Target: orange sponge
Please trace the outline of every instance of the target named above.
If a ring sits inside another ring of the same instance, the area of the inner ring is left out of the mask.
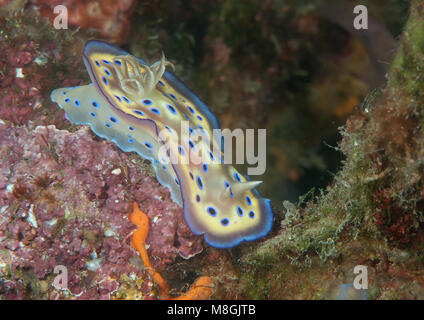
[[[147,215],[140,210],[136,202],[133,202],[133,210],[129,216],[129,220],[138,227],[131,237],[131,246],[138,251],[145,267],[146,267],[152,279],[159,287],[159,295],[161,299],[184,300],[200,300],[207,299],[212,293],[212,288],[211,279],[206,276],[200,276],[186,292],[176,298],[170,297],[168,287],[165,281],[157,271],[151,266],[145,246],[145,241],[147,237],[149,229],[149,221]]]

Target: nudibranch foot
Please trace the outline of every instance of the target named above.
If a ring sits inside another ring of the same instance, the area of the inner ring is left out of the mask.
[[[104,100],[93,84],[72,88],[63,88],[54,90],[51,94],[51,99],[58,104],[61,108],[65,109],[65,118],[75,124],[85,124],[90,126],[92,130],[96,135],[111,141],[118,145],[121,150],[128,152],[135,151],[143,158],[149,160],[152,164],[159,182],[170,189],[172,200],[182,206],[181,194],[179,185],[175,183],[176,175],[171,165],[163,165],[157,161],[154,155],[160,147],[160,143],[156,139],[152,138],[152,134],[145,128],[150,126],[152,132],[154,129],[154,124],[149,119],[139,120],[146,123],[144,130],[139,130],[137,126],[137,122],[119,110],[115,110],[111,105]]]
[[[159,287],[159,296],[161,299],[178,300],[203,300],[208,298],[212,293],[212,286],[211,279],[206,276],[199,277],[189,289],[184,293],[177,297],[171,297],[169,293],[168,287],[165,281],[159,273],[154,269],[150,263],[145,245],[145,241],[147,237],[149,228],[149,221],[147,215],[140,210],[136,202],[133,202],[133,210],[128,217],[130,221],[138,227],[131,237],[130,243],[133,248],[138,251],[143,263],[151,278]]]

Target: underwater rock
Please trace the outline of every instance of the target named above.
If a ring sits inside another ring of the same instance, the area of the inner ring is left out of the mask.
[[[120,153],[111,142],[95,140],[86,126],[73,133],[65,130],[59,130],[52,126],[11,126],[2,121],[0,127],[0,271],[3,279],[0,283],[0,292],[6,298],[65,298],[95,299],[110,298],[124,283],[127,287],[131,281],[141,277],[138,256],[129,244],[128,237],[135,227],[128,219],[127,214],[132,203],[128,197],[137,202],[149,218],[151,225],[149,234],[146,241],[153,266],[160,269],[180,256],[188,258],[202,251],[202,237],[194,236],[185,224],[180,207],[170,199],[168,190],[160,185],[148,172],[149,165],[135,156]],[[68,291],[55,290],[51,285],[55,277],[53,270],[58,264],[68,268]],[[151,286],[143,285],[140,294],[150,296]],[[32,289],[30,297],[24,295],[29,294],[25,287],[30,282]],[[35,288],[47,286],[46,291],[38,292]],[[138,261],[135,265],[129,261]]]
[[[134,5],[134,0],[98,0],[92,1],[70,0],[32,0],[31,5],[40,7],[41,15],[49,17],[52,21],[57,15],[53,12],[56,5],[64,5],[68,10],[68,23],[72,26],[80,27],[84,29],[92,28],[96,29],[101,37],[112,41],[116,43],[120,43],[124,41],[126,36],[131,19],[130,18],[133,12]]]
[[[30,65],[36,56],[35,43],[32,41],[17,46],[13,46],[7,43],[3,43],[0,47],[0,70],[3,71],[0,77],[0,118],[17,123],[23,123],[29,119],[34,108],[41,105],[42,96],[40,95],[42,75],[32,73],[33,66]],[[28,77],[29,72],[32,76]]]
[[[2,30],[2,36],[0,48],[0,119],[6,120],[16,124],[26,124],[30,119],[38,124],[54,124],[59,127],[63,127],[64,120],[62,115],[56,112],[54,104],[45,102],[47,90],[59,82],[72,86],[77,85],[81,76],[75,56],[80,47],[80,40],[72,39],[70,33],[65,33],[60,36],[52,30],[49,22],[36,14],[25,10],[25,14],[18,14],[12,17],[6,16],[0,13],[0,25],[5,26]],[[60,50],[63,46],[67,47],[72,43],[75,51],[69,50]]]

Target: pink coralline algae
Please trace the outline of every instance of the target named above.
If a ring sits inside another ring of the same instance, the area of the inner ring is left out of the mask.
[[[54,13],[54,8],[59,5],[66,6],[68,13],[68,22],[71,26],[80,27],[84,29],[93,28],[98,31],[100,37],[111,40],[116,43],[123,42],[128,31],[129,25],[134,7],[134,0],[95,0],[91,1],[79,0],[31,0],[31,5],[40,8],[41,15],[49,17],[52,20],[58,15]]]
[[[38,74],[33,75],[34,67],[31,63],[36,57],[35,46],[34,42],[27,42],[16,48],[4,43],[0,48],[0,70],[4,70],[0,76],[0,92],[3,92],[0,96],[0,118],[18,123],[22,123],[29,119],[30,115],[34,108],[41,105],[42,97],[40,92],[41,88],[40,85],[42,76]],[[25,76],[31,73],[32,77]]]
[[[180,256],[188,258],[202,251],[202,238],[191,233],[183,218],[181,208],[171,200],[168,190],[155,180],[148,164],[134,154],[120,152],[111,142],[95,139],[86,126],[73,133],[65,130],[59,130],[54,126],[11,126],[0,120],[0,295],[6,298],[33,298],[38,296],[28,296],[28,282],[32,288],[45,286],[44,298],[110,299],[123,283],[122,277],[145,279],[136,251],[130,246],[128,238],[135,227],[127,218],[132,206],[132,201],[136,201],[149,218],[150,230],[146,242],[153,266],[160,270]],[[58,290],[53,287],[54,268],[59,265],[68,268],[68,290]],[[151,288],[145,280],[140,287],[142,297],[151,296]]]
[[[0,119],[6,120],[18,124],[25,124],[29,120],[34,120],[38,123],[50,123],[61,124],[65,121],[59,113],[52,112],[57,110],[57,106],[52,103],[45,103],[46,94],[46,89],[51,87],[59,82],[72,86],[77,85],[81,80],[77,80],[80,74],[74,71],[78,68],[79,61],[76,61],[72,56],[63,54],[58,52],[56,43],[53,41],[45,41],[42,43],[27,39],[23,36],[18,36],[12,41],[3,41],[0,47]],[[56,59],[64,63],[60,67],[53,63],[47,63],[48,61],[52,62]],[[71,74],[70,70],[77,74],[65,77],[64,73]],[[46,74],[51,75],[46,78]],[[49,117],[44,116],[49,113]]]

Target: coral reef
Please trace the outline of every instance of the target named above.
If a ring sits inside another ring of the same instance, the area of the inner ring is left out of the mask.
[[[0,166],[0,197],[1,219],[0,223],[1,281],[0,290],[5,298],[51,298],[76,297],[86,299],[109,298],[111,294],[118,295],[122,277],[135,278],[133,287],[141,276],[139,268],[131,258],[136,256],[126,240],[134,227],[126,216],[130,208],[128,198],[139,202],[151,222],[151,230],[146,241],[149,255],[153,257],[152,265],[160,270],[165,264],[175,261],[178,255],[188,258],[202,251],[202,240],[191,233],[183,220],[181,208],[170,199],[168,190],[158,184],[148,171],[149,166],[137,157],[118,152],[111,143],[95,141],[86,127],[73,133],[50,126],[26,127],[13,127],[2,122],[0,126],[0,143],[1,147]],[[50,286],[54,277],[53,270],[56,265],[66,265],[69,273],[69,291],[63,293],[53,290]],[[25,286],[35,284],[43,289],[33,288],[32,296],[25,290]],[[140,293],[149,297],[151,288],[145,284]]]

